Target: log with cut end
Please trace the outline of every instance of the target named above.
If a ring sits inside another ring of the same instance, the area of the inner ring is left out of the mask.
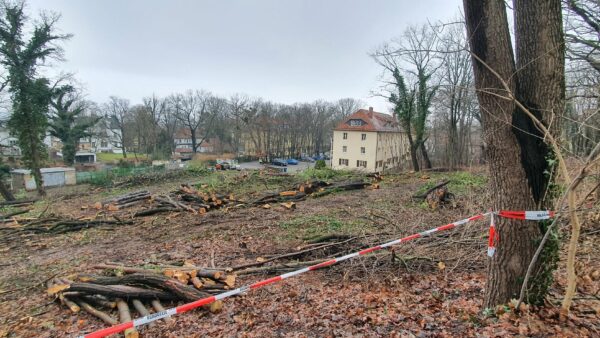
[[[117,299],[116,301],[119,314],[119,318],[121,323],[123,323],[130,322],[132,319],[128,304],[123,300],[121,299]],[[135,328],[129,328],[124,331],[125,338],[135,338],[139,337],[139,334]]]
[[[203,284],[199,278],[197,277],[192,277],[190,280],[190,281],[197,289],[201,289],[203,288]]]
[[[150,315],[150,312],[141,301],[137,299],[133,299],[132,302],[132,304],[138,313],[142,316],[146,316]],[[152,322],[148,324],[150,325],[148,326],[152,326],[156,323]]]
[[[74,313],[76,313],[80,311],[80,306],[75,302],[66,296],[62,294],[59,294],[59,298],[61,302],[65,305]]]
[[[93,306],[82,300],[77,300],[77,302],[82,309],[94,316],[100,319],[109,325],[117,325],[118,323],[119,322],[108,314],[93,307]]]
[[[159,300],[152,300],[151,303],[152,306],[156,312],[162,312],[166,311],[166,310]],[[164,320],[168,322],[174,322],[174,319],[169,316],[170,317],[165,317]]]

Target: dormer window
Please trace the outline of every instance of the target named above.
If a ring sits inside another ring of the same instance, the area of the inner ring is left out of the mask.
[[[359,119],[350,119],[348,123],[349,123],[350,126],[362,126],[366,123],[363,120]]]

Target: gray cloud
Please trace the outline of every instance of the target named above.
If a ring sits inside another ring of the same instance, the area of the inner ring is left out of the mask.
[[[429,0],[420,2],[405,0],[294,0],[169,1],[140,0],[29,0],[29,7],[33,15],[43,8],[63,14],[59,26],[63,32],[75,34],[65,45],[66,62],[57,66],[64,71],[74,72],[79,81],[85,85],[90,99],[103,102],[111,95],[118,95],[137,102],[154,92],[161,96],[191,88],[202,88],[224,95],[240,92],[283,103],[350,97],[361,98],[379,110],[387,111],[385,100],[370,97],[370,91],[376,87],[379,69],[367,54],[378,45],[401,33],[407,25],[449,19],[459,11],[461,0]]]

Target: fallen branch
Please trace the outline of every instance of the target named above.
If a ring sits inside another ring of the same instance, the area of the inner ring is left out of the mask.
[[[414,195],[411,197],[414,199],[423,199],[427,197],[430,193],[450,183],[450,180],[446,180],[429,189],[423,193],[422,194]]]

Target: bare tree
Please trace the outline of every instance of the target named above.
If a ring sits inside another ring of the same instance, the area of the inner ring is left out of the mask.
[[[249,107],[249,99],[247,95],[241,94],[235,94],[230,97],[229,101],[229,108],[228,110],[230,119],[233,121],[233,133],[232,145],[236,155],[239,153],[241,145],[242,126],[243,120],[244,115]]]
[[[148,148],[144,151],[148,152],[152,152],[156,156],[159,146],[160,124],[162,116],[166,113],[167,104],[166,100],[159,98],[154,94],[151,96],[143,99],[143,105],[148,118],[149,125],[147,130],[145,131],[147,135],[148,141]]]
[[[451,168],[456,168],[460,165],[466,164],[470,152],[469,143],[472,125],[476,111],[476,107],[471,58],[466,47],[467,43],[463,24],[451,24],[445,26],[445,30],[440,37],[439,51],[438,52],[441,62],[438,74],[440,86],[436,96],[437,114],[442,121],[441,131],[445,136],[445,146],[443,150],[443,156],[447,165]]]
[[[568,57],[572,60],[582,60],[589,64],[596,72],[600,74],[600,1],[596,0],[563,0],[567,11],[567,16],[565,22]]]
[[[110,138],[113,144],[113,146],[121,148],[123,153],[123,157],[127,159],[126,142],[130,136],[127,132],[127,121],[130,116],[130,105],[129,100],[121,98],[112,95],[104,106],[105,117],[104,121],[106,129],[114,136]],[[119,132],[113,132],[113,130],[117,130]]]
[[[343,98],[334,102],[335,116],[334,118],[337,120],[341,120],[364,106],[366,104],[362,101],[357,99],[351,98]]]
[[[190,90],[183,94],[177,94],[172,97],[176,116],[182,126],[188,129],[192,143],[192,149],[194,153],[198,153],[198,148],[200,144],[207,136],[215,116],[212,111],[214,108],[214,98],[211,93],[203,90],[198,90],[194,91]]]
[[[439,66],[438,56],[435,52],[438,44],[438,36],[429,25],[410,26],[401,36],[384,45],[371,54],[375,61],[384,68],[383,95],[389,99],[392,92],[397,93],[400,77],[408,89],[414,88],[414,112],[411,116],[411,128],[413,143],[411,157],[415,157],[415,151],[420,150],[424,168],[431,168],[431,164],[426,147],[427,135],[427,123],[431,110],[432,100],[438,88],[431,78]],[[413,165],[415,170],[419,169]]]

